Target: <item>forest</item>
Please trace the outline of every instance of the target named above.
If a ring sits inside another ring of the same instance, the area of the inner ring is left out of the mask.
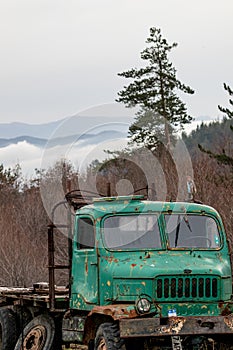
[[[186,124],[191,123],[194,118],[188,115],[186,107],[176,92],[193,94],[194,90],[177,79],[176,70],[168,58],[169,53],[178,44],[169,44],[162,36],[160,29],[151,28],[147,42],[148,46],[141,53],[141,58],[149,64],[138,69],[133,69],[117,74],[132,81],[118,93],[117,102],[123,103],[128,107],[139,107],[135,120],[129,128],[128,147],[120,151],[111,152],[107,150],[105,161],[94,160],[81,174],[69,161],[61,160],[46,170],[36,169],[34,177],[29,181],[22,176],[19,164],[12,168],[6,168],[0,163],[0,196],[1,200],[0,223],[0,286],[30,286],[37,281],[48,281],[47,260],[47,226],[52,222],[62,224],[59,220],[64,218],[65,205],[57,219],[53,217],[54,206],[65,198],[66,192],[80,189],[82,193],[93,192],[97,196],[137,194],[143,194],[146,198],[161,201],[187,201],[187,176],[194,180],[196,190],[192,200],[212,206],[220,212],[231,247],[233,243],[233,181],[232,108],[219,106],[219,110],[223,113],[223,120],[207,124],[203,123],[188,135],[183,133],[178,136],[177,128],[181,129]],[[63,264],[67,261],[67,230],[61,230],[57,234],[55,249],[56,262]],[[56,277],[56,284],[67,283],[67,273],[59,273]],[[229,86],[224,83],[224,88],[229,96],[229,105],[233,107],[233,92]]]
[[[71,164],[62,161],[44,172],[37,172],[34,178],[29,181],[23,178],[19,165],[7,170],[2,163],[0,167],[0,193],[1,199],[0,224],[0,235],[1,239],[0,252],[0,285],[11,286],[30,286],[35,282],[48,280],[47,261],[47,226],[51,221],[43,204],[40,188],[41,184],[51,187],[59,181],[63,181],[64,192],[78,188],[91,190],[94,182],[99,195],[107,195],[107,186],[110,181],[112,195],[133,193],[147,195],[145,190],[137,191],[147,186],[151,186],[145,173],[145,169],[142,169],[134,154],[118,154],[104,162],[93,162],[86,170],[86,174],[78,174]],[[182,134],[182,139],[187,145],[192,163],[193,177],[197,189],[195,200],[214,207],[219,211],[223,219],[228,238],[233,244],[233,209],[232,205],[233,191],[233,169],[231,165],[224,164],[198,148],[198,143],[216,152],[221,152],[224,145],[229,147],[228,151],[232,156],[232,139],[231,134],[222,133],[220,138],[218,131],[225,129],[226,120],[221,122],[215,122],[208,125],[203,124],[189,135]],[[158,179],[154,179],[157,200],[185,200],[182,193],[178,194],[177,184],[179,179],[173,163],[162,150],[157,150],[156,158],[162,167],[165,178],[161,183],[166,185],[166,193],[160,192]],[[56,252],[57,259],[63,263],[67,258],[67,236],[60,232],[57,239]],[[65,274],[59,274],[57,283],[65,283]],[[56,204],[56,197],[52,191],[51,203]],[[183,184],[185,191],[185,178]]]

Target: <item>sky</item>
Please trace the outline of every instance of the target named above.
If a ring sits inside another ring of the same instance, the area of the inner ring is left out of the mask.
[[[149,34],[149,27],[159,27],[169,43],[178,42],[178,47],[171,52],[170,58],[177,70],[177,77],[196,91],[194,95],[181,95],[182,100],[186,103],[188,112],[197,119],[215,119],[221,116],[216,105],[227,105],[227,95],[223,88],[224,81],[233,87],[233,72],[232,68],[233,46],[232,34],[233,30],[233,0],[214,1],[210,0],[100,0],[96,1],[84,0],[1,0],[0,5],[0,124],[17,121],[35,124],[57,120],[80,113],[94,106],[113,103],[117,97],[117,93],[129,82],[116,74],[134,67],[140,67],[143,63],[140,58],[140,53],[146,46],[145,41]]]

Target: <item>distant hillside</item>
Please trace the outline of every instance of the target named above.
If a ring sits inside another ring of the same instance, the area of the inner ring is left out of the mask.
[[[56,129],[61,122],[62,121],[55,121],[57,122],[53,122],[42,124],[29,124],[17,122],[9,123],[4,123],[0,124],[0,138],[16,138],[25,135],[33,137],[44,138],[48,138],[52,132]]]
[[[132,116],[119,116],[115,115],[103,116],[81,116],[77,115],[53,122],[41,124],[30,124],[14,122],[15,123],[6,123],[0,124],[0,138],[7,139],[20,137],[24,135],[41,139],[48,139],[52,137],[64,137],[77,134],[75,135],[86,134],[97,133],[96,129],[102,126],[102,131],[103,129],[110,130],[118,130],[123,131],[128,130],[128,127],[132,120]]]
[[[232,125],[232,121],[227,119],[223,119],[223,121],[215,121],[208,124],[203,123],[194,130],[188,135],[184,133],[182,134],[182,138],[190,152],[193,153],[198,150],[198,144],[201,144],[204,148],[209,149],[213,151],[218,151],[222,148],[227,148],[227,150],[231,149],[232,151],[233,145],[233,134],[229,126]]]
[[[9,145],[13,144],[17,144],[20,142],[26,141],[27,143],[40,147],[44,147],[47,141],[46,139],[37,138],[29,136],[18,136],[20,137],[10,138],[0,138],[0,148],[9,146]]]
[[[62,137],[56,137],[49,140],[44,138],[39,138],[28,136],[21,136],[13,138],[0,138],[0,148],[9,146],[10,145],[25,141],[29,144],[36,146],[40,148],[44,148],[47,145],[49,148],[57,146],[66,145],[72,144],[78,142],[82,142],[82,146],[88,145],[97,144],[103,141],[111,140],[116,139],[126,138],[127,134],[126,132],[122,132],[111,130],[103,131],[94,134],[89,134],[73,135]]]

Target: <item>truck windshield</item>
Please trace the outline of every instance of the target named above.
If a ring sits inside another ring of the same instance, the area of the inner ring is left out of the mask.
[[[161,241],[158,223],[156,215],[147,215],[141,214],[139,215],[119,215],[108,217],[104,220],[104,225],[103,229],[105,246],[110,249],[115,250],[120,250],[131,249],[135,250],[148,249],[157,249],[161,248]]]
[[[165,215],[166,229],[168,236],[169,243],[169,247],[178,249],[181,248],[188,248],[211,249],[216,249],[220,247],[220,238],[217,225],[215,220],[211,217],[186,214],[172,214],[170,215]]]

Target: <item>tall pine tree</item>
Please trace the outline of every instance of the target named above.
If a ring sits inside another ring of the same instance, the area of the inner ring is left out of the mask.
[[[222,153],[215,153],[209,150],[207,150],[199,144],[198,146],[201,151],[208,154],[210,157],[214,158],[220,163],[231,166],[233,170],[233,158],[231,155],[227,155],[224,149],[223,148]],[[219,110],[225,114],[225,118],[233,119],[233,111],[226,107],[226,108],[219,105],[218,106]],[[233,101],[231,98],[233,95],[233,90],[228,85],[224,83],[223,85],[229,96],[230,97],[228,101],[231,106],[233,106]],[[233,125],[231,125],[230,128],[233,133]]]
[[[127,107],[132,107],[139,106],[140,108],[135,121],[130,127],[129,132],[131,137],[131,141],[139,145],[143,143],[147,146],[156,145],[160,137],[161,128],[157,125],[163,123],[163,131],[168,149],[170,146],[172,128],[178,126],[182,128],[184,124],[191,123],[192,117],[187,114],[186,107],[177,94],[179,90],[185,93],[191,94],[195,93],[190,87],[185,85],[178,80],[176,76],[176,70],[168,58],[168,53],[178,45],[175,43],[169,45],[166,39],[162,38],[161,30],[153,27],[150,30],[150,35],[145,42],[149,45],[141,53],[142,60],[146,61],[147,65],[139,69],[135,68],[118,74],[119,76],[133,80],[129,85],[124,87],[118,94],[119,98],[115,101],[126,104]]]

